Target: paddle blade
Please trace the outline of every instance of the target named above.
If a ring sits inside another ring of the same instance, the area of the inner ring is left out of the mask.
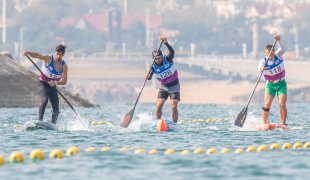
[[[246,120],[247,112],[248,107],[245,107],[238,115],[234,123],[234,125],[241,127],[243,127],[245,120]]]
[[[134,107],[130,109],[124,116],[120,124],[121,127],[126,128],[128,127],[133,117],[134,111]]]

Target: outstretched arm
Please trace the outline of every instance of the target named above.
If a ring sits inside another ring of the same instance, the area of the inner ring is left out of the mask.
[[[174,54],[175,53],[173,48],[167,43],[169,42],[165,43],[165,44],[167,47],[169,51],[169,53],[166,57],[167,61],[169,62],[173,62]]]
[[[175,51],[174,50],[170,45],[168,42],[166,37],[165,36],[161,36],[160,38],[161,42],[162,40],[168,49],[169,51],[169,53],[166,57],[166,59],[167,61],[172,63],[173,61]]]
[[[279,58],[283,59],[282,55],[285,53],[285,47],[282,41],[280,39],[277,41],[280,47],[279,48],[276,52],[275,55],[277,55]]]
[[[47,54],[40,54],[35,52],[23,51],[23,55],[27,55],[26,56],[28,55],[34,58],[37,58],[44,61],[44,64],[49,64],[51,59],[51,56]]]
[[[276,52],[275,55],[279,57],[281,59],[283,59],[282,56],[285,52],[285,47],[281,40],[281,36],[280,35],[276,35],[275,34],[274,39],[276,39],[280,47]]]

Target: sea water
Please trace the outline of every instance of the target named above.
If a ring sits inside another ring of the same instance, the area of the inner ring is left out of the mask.
[[[150,132],[150,125],[155,116],[155,103],[138,103],[135,112],[133,119],[129,127],[125,129],[120,127],[119,124],[124,114],[132,107],[133,103],[108,103],[96,108],[76,108],[82,118],[78,119],[70,108],[62,108],[57,124],[61,130],[57,131],[40,130],[24,131],[23,124],[28,121],[37,119],[38,108],[0,108],[0,155],[5,158],[6,164],[0,166],[0,179],[260,179],[264,178],[271,179],[309,179],[310,159],[310,149],[305,148],[299,149],[290,149],[270,150],[270,145],[277,142],[281,147],[285,142],[293,145],[297,142],[305,143],[310,141],[310,133],[309,116],[310,104],[287,104],[288,114],[287,122],[291,130],[256,131],[256,127],[261,124],[261,106],[250,104],[246,121],[243,128],[233,126],[234,119],[245,106],[239,105],[193,104],[179,104],[179,120],[177,132]],[[9,163],[9,155],[15,151],[21,151],[26,161],[22,163]],[[41,149],[45,155],[45,159],[40,161],[32,161],[29,157],[29,153],[34,149]],[[250,146],[258,147],[263,144],[269,147],[267,151],[248,153],[244,151]],[[51,159],[48,154],[55,149],[60,149],[64,154],[64,159]],[[275,123],[280,123],[279,108],[276,103],[271,109]],[[163,118],[171,119],[171,110],[168,100],[163,109]],[[66,150],[74,145],[81,151],[77,154],[66,158]],[[50,121],[52,111],[47,107],[43,120]],[[170,148],[175,149],[175,154],[165,155],[165,151]],[[209,148],[216,148],[217,152],[213,154],[205,154]],[[193,153],[196,148],[202,148],[205,152],[201,154]],[[141,154],[134,153],[137,148],[142,148],[145,152]],[[221,153],[222,148],[230,148],[230,153]],[[234,153],[237,148],[242,148],[244,152],[238,154]],[[96,151],[88,152],[84,151],[89,147],[94,147]],[[147,154],[152,149],[156,149],[158,154]],[[110,147],[110,151],[101,151],[101,147]],[[184,150],[190,150],[190,154],[180,154]],[[127,152],[121,152],[119,148],[127,148]],[[99,124],[102,120],[105,124]]]

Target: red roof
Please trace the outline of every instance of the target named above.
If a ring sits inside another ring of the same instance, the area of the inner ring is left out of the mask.
[[[294,7],[292,8],[294,9],[296,14],[299,13],[307,12],[308,11],[309,13],[310,9],[310,5],[297,5]]]
[[[62,18],[60,23],[61,27],[70,26],[75,26],[76,22],[81,18],[90,26],[100,32],[105,32],[107,29],[108,18],[107,14],[85,14],[78,18]],[[123,29],[124,29],[128,28],[131,23],[135,21],[142,21],[146,26],[146,15],[135,15],[129,14],[131,15],[122,15],[122,23],[121,25]],[[153,29],[157,29],[161,28],[162,24],[162,20],[161,15],[151,15],[149,16],[150,28]],[[112,21],[112,25],[116,26],[116,23]]]
[[[82,16],[82,17],[85,21],[87,23],[92,27],[98,31],[101,32],[105,32],[107,30],[107,26],[108,18],[107,14],[85,14],[83,15]]]
[[[254,7],[257,11],[260,15],[261,13],[261,15],[266,13],[268,9],[268,6],[264,4],[255,4]]]
[[[258,16],[263,16],[267,15],[268,12],[269,14],[274,16],[281,15],[288,12],[291,14],[295,13],[294,12],[293,8],[287,5],[280,5],[272,6],[264,4],[256,4],[252,6],[246,11],[246,16],[249,16],[251,12],[251,10],[255,9],[258,13]],[[300,11],[301,10],[297,11],[300,12]],[[287,10],[286,12],[284,11]]]
[[[15,25],[15,21],[9,18],[6,18],[6,26],[9,27],[14,26]],[[2,28],[2,16],[0,16],[0,25]]]
[[[61,25],[61,27],[72,26],[74,25],[77,19],[78,18],[62,18],[60,23]]]

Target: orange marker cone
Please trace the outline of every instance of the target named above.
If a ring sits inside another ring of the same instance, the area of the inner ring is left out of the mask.
[[[168,131],[168,126],[165,120],[159,120],[156,125],[156,131]]]

